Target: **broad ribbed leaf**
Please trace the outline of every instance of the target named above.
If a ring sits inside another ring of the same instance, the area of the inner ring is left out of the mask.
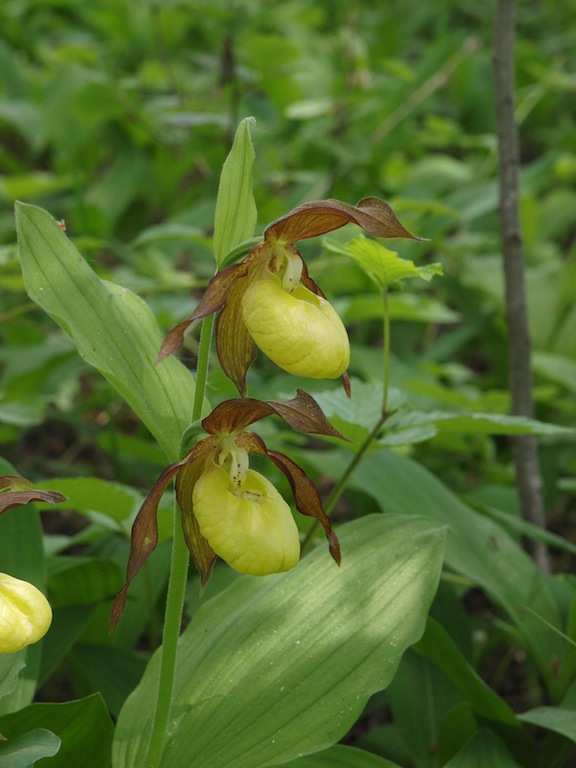
[[[450,527],[451,533],[447,540],[446,560],[450,567],[486,591],[492,599],[505,609],[519,629],[551,691],[557,696],[565,684],[562,675],[566,653],[566,643],[545,622],[562,629],[559,609],[547,580],[534,563],[505,531],[491,520],[476,513],[456,497],[431,474],[418,464],[392,451],[380,450],[366,458],[355,472],[352,482],[355,487],[373,496],[387,513],[412,515],[414,509]],[[558,672],[558,660],[560,660],[560,676]]]
[[[372,753],[351,747],[338,745],[322,752],[310,755],[284,764],[284,768],[401,768],[397,764]]]
[[[564,436],[574,435],[575,429],[523,417],[494,413],[466,412],[462,413],[437,410],[425,412],[415,411],[399,412],[389,424],[397,431],[432,426],[439,432],[491,434],[529,434],[557,436]]]
[[[20,257],[26,290],[31,298],[51,316],[73,339],[81,356],[103,374],[139,416],[171,459],[177,458],[182,434],[191,420],[194,383],[188,370],[175,358],[155,367],[155,362],[162,340],[161,332],[148,305],[135,294],[115,284],[101,280],[88,265],[56,222],[45,210],[18,202],[16,209]]]
[[[416,651],[431,660],[460,693],[483,722],[490,725],[493,729],[506,743],[509,749],[518,757],[530,755],[530,740],[513,711],[481,678],[466,659],[452,638],[444,628],[433,619],[429,619],[425,634],[415,647]],[[533,761],[526,756],[526,768],[533,765]]]
[[[342,542],[342,567],[338,569],[321,546],[290,572],[263,578],[241,578],[199,610],[181,638],[177,678],[167,744],[160,768],[253,768],[278,764],[327,748],[339,740],[356,720],[370,696],[390,683],[404,650],[421,636],[429,606],[437,586],[442,561],[444,528],[421,518],[402,519],[396,516],[370,516],[344,525],[339,532]],[[142,681],[120,714],[113,753],[113,768],[140,768],[150,729],[159,663],[158,652],[153,658]]]

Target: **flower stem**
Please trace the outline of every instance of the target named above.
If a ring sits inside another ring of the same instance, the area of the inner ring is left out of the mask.
[[[326,514],[330,515],[343,492],[351,476],[374,440],[375,440],[389,414],[383,412],[373,429],[363,442],[350,463],[336,485],[331,492],[325,505],[325,510]]]
[[[177,657],[178,641],[180,633],[188,572],[189,554],[184,538],[181,526],[179,508],[175,500],[173,522],[173,544],[171,566],[166,605],[159,677],[155,711],[146,760],[144,764],[145,768],[158,768],[162,754],[169,718],[173,692]],[[193,405],[192,422],[200,419],[204,400],[209,362],[209,356],[214,316],[212,315],[202,321],[197,367],[195,392]]]
[[[188,552],[181,528],[179,510],[175,500],[174,511],[174,535],[171,565],[164,624],[163,641],[160,652],[161,658],[155,714],[150,738],[146,768],[155,768],[159,765],[169,718],[175,674],[178,640],[180,631],[188,569]]]
[[[193,408],[192,421],[200,420],[202,414],[202,410],[205,394],[207,377],[208,373],[210,349],[215,315],[211,315],[203,319],[201,329],[197,364],[196,379],[196,385],[194,397]]]
[[[386,414],[388,410],[389,374],[390,350],[390,322],[389,313],[388,294],[387,285],[382,289],[383,311],[383,391],[382,414]]]
[[[389,376],[390,342],[390,323],[387,286],[382,289],[383,311],[383,396],[381,413],[377,422],[360,446],[348,466],[331,492],[324,506],[325,514],[330,515],[344,491],[351,476],[374,440],[378,437],[380,430],[390,414],[388,410]],[[318,527],[318,521],[315,521],[308,531],[301,547],[302,554],[304,553],[312,540]]]
[[[337,483],[332,490],[324,506],[324,510],[328,516],[331,514],[345,489],[348,482],[351,476],[374,440],[377,436],[382,426],[388,417],[389,413],[383,412],[372,430],[364,440],[361,445]],[[312,540],[319,525],[316,519],[308,531],[301,546],[302,555],[306,551]]]

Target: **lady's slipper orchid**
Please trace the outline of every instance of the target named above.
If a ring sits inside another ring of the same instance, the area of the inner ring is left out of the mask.
[[[47,633],[52,621],[52,610],[45,596],[34,585],[0,572],[0,653],[13,653],[41,639]],[[41,501],[53,504],[66,501],[66,497],[58,492],[50,490],[34,489],[32,484],[23,477],[15,475],[2,475],[0,479],[0,514],[15,507],[22,506],[34,501]]]
[[[333,378],[343,375],[346,391],[349,387],[345,371],[349,361],[348,339],[342,323],[318,286],[309,276],[306,266],[294,243],[331,232],[349,223],[356,223],[372,236],[388,238],[400,237],[417,239],[403,227],[388,204],[376,197],[362,199],[355,207],[332,199],[305,203],[271,224],[265,231],[263,242],[255,246],[242,262],[227,267],[215,275],[194,312],[170,331],[161,347],[159,360],[177,351],[183,343],[184,332],[192,322],[219,311],[216,329],[216,342],[219,359],[224,372],[235,384],[242,396],[246,394],[246,373],[254,358],[256,345],[277,364],[289,372],[314,378]]]
[[[273,273],[268,278],[256,281],[242,296],[243,319],[249,333],[258,348],[283,369],[292,374],[314,378],[336,378],[344,374],[349,364],[350,354],[348,335],[342,322],[332,306],[321,296],[311,291],[302,284],[298,284],[291,293],[284,290],[280,278]]]
[[[16,578],[4,573],[0,573],[0,653],[14,653],[28,645],[37,642],[47,633],[52,621],[52,611],[49,603],[43,593],[30,583]]]
[[[207,583],[218,555],[242,574],[263,575],[288,570],[297,564],[300,552],[298,531],[289,507],[269,481],[249,467],[249,453],[265,455],[283,472],[290,484],[298,511],[319,521],[328,539],[330,552],[336,563],[340,562],[339,543],[314,485],[301,468],[284,454],[268,449],[259,436],[246,430],[249,425],[269,415],[278,415],[297,431],[343,438],[330,424],[313,398],[300,390],[295,398],[285,402],[241,398],[220,403],[201,423],[207,435],[196,444],[183,459],[170,465],[163,471],[141,508],[133,525],[126,583],[115,599],[111,619],[111,627],[115,626],[123,612],[129,584],[156,546],[158,539],[157,510],[162,494],[175,477],[176,495],[181,510],[183,530],[187,545],[200,573],[202,586]]]
[[[237,486],[223,467],[213,463],[205,469],[196,483],[193,492],[194,513],[202,535],[210,544],[217,555],[223,559],[235,570],[244,574],[260,576],[289,570],[297,564],[300,556],[300,545],[298,529],[289,506],[273,485],[259,473],[249,469],[243,481]]]

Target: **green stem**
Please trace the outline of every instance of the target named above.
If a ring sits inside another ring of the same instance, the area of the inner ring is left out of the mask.
[[[179,509],[175,501],[174,516],[174,536],[171,565],[164,624],[163,641],[160,652],[161,658],[155,714],[149,744],[146,768],[155,768],[159,765],[169,718],[175,674],[177,651],[188,571],[188,550],[181,529]]]
[[[205,394],[209,363],[209,359],[213,327],[215,318],[215,315],[211,315],[203,319],[201,329],[199,345],[196,378],[196,385],[194,397],[193,408],[192,421],[198,421],[201,417]]]
[[[339,499],[344,491],[349,479],[367,451],[372,443],[376,438],[389,414],[385,412],[383,412],[373,429],[363,442],[342,476],[331,492],[325,505],[325,512],[330,515]]]
[[[382,289],[383,309],[383,395],[381,415],[372,430],[363,442],[343,474],[332,490],[324,506],[326,514],[330,515],[344,491],[351,476],[374,440],[376,439],[383,425],[391,413],[388,410],[389,376],[390,344],[390,324],[387,287]],[[302,553],[304,553],[312,540],[319,524],[316,520],[307,533],[302,545]]]
[[[382,426],[388,417],[389,413],[383,412],[371,432],[365,439],[358,450],[355,454],[342,476],[332,490],[324,506],[324,509],[327,515],[331,514],[345,489],[348,481],[373,441],[377,436]],[[302,544],[301,550],[302,554],[306,551],[312,540],[320,523],[316,520],[307,533]]]
[[[171,566],[166,605],[158,687],[155,711],[146,760],[144,764],[147,768],[159,768],[169,718],[173,692],[179,639],[188,572],[189,554],[182,531],[178,505],[175,500],[173,522],[173,544]],[[200,338],[192,421],[200,419],[204,400],[208,370],[210,348],[214,316],[203,319]]]
[[[390,324],[388,300],[388,291],[386,286],[382,289],[383,311],[383,390],[382,413],[386,414],[388,410],[389,374],[390,350]]]

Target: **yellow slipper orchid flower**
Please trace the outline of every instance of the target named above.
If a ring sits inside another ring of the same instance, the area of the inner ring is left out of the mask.
[[[215,275],[193,313],[173,328],[166,336],[159,352],[158,361],[176,352],[182,345],[186,329],[195,321],[217,312],[216,335],[217,352],[223,371],[234,382],[241,396],[246,395],[246,375],[255,355],[255,344],[285,371],[313,378],[335,378],[342,375],[344,387],[349,395],[349,380],[345,371],[349,360],[349,346],[345,328],[319,287],[310,276],[295,243],[334,231],[348,223],[354,223],[375,237],[393,238],[400,237],[419,240],[403,227],[388,204],[376,197],[362,199],[355,207],[334,199],[305,202],[268,226],[263,233],[263,241],[252,248],[243,261],[226,266]]]
[[[290,292],[285,290],[279,277],[273,273],[268,278],[257,281],[242,295],[243,319],[250,335],[259,349],[275,363],[289,373],[312,378],[336,378],[344,374],[349,364],[350,350],[347,332],[338,315],[327,300],[299,284]]]
[[[193,493],[194,513],[201,532],[217,555],[227,562],[233,569],[244,574],[259,576],[290,570],[299,562],[300,546],[298,530],[289,506],[273,485],[262,474],[249,469],[240,487],[236,487],[230,480],[229,473],[219,465],[212,464],[204,472],[195,484]]]
[[[332,558],[340,564],[340,546],[329,517],[325,513],[317,489],[303,470],[284,453],[269,449],[257,434],[245,429],[254,423],[270,415],[278,416],[299,432],[345,438],[330,424],[313,398],[299,389],[297,396],[289,401],[261,401],[251,398],[241,398],[224,401],[202,420],[201,428],[207,435],[198,440],[183,459],[171,464],[162,472],[140,509],[133,524],[125,584],[115,598],[110,621],[111,630],[117,624],[123,612],[130,583],[157,546],[159,535],[157,515],[160,499],[172,480],[174,480],[185,540],[200,575],[202,588],[206,585],[218,556],[240,573],[258,576],[289,570],[297,564],[300,556],[299,534],[291,509],[273,485],[261,474],[249,468],[250,454],[256,454],[268,458],[285,476],[291,487],[297,512],[318,520],[324,530]]]
[[[52,621],[52,611],[49,603],[43,593],[30,583],[16,578],[4,573],[0,573],[0,653],[11,653],[16,652],[28,645],[37,642],[47,633]]]

